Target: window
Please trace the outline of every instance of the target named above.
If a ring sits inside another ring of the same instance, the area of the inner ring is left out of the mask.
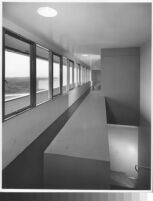
[[[61,86],[60,88],[61,84],[61,79],[60,72],[61,66],[60,68],[61,64],[61,57],[57,55],[53,54],[53,96],[55,96],[61,94]]]
[[[49,85],[49,50],[38,45],[36,47],[36,104],[39,104],[46,101],[50,99],[51,95],[50,94],[50,90],[51,92]]]
[[[59,55],[55,53],[51,53],[50,50],[35,43],[6,29],[3,29],[3,66],[3,85],[2,97],[3,109],[3,119],[6,119],[28,109],[36,106],[51,99],[51,97],[64,93],[66,93],[68,89],[73,89],[74,86],[80,85],[84,83],[85,79],[85,71],[84,67],[78,64],[74,65],[73,61]],[[91,79],[90,70],[88,76],[88,71],[86,68],[86,81]]]
[[[84,83],[86,83],[86,68],[84,66]]]
[[[74,85],[77,86],[77,66],[75,64],[74,71]]]
[[[84,67],[82,67],[82,84],[84,84]]]
[[[91,82],[92,81],[91,76],[91,72],[93,71],[89,70],[89,81]]]
[[[85,85],[86,81],[86,69],[85,66],[83,70],[84,72],[84,77],[83,75],[84,83]]]
[[[80,66],[81,65],[77,64],[77,85],[80,85]]]
[[[82,66],[80,66],[80,83],[82,86]]]
[[[84,67],[84,83],[86,83],[86,67]]]
[[[4,36],[3,41],[4,39],[3,60],[3,113],[3,118],[6,118],[16,114],[28,108],[32,105],[30,96],[31,94],[31,82],[30,80],[31,68],[30,64],[31,58],[30,54],[31,44],[28,40],[24,39],[23,40],[15,34],[12,34],[11,32],[4,30]]]
[[[63,93],[66,93],[67,91],[67,72],[68,74],[67,69],[67,60],[64,56],[63,59],[63,80],[62,78],[63,82],[63,86],[62,84],[63,88]]]
[[[87,83],[87,68],[84,68],[85,76],[85,83]]]
[[[69,61],[69,89],[72,89],[73,88],[73,84],[74,70],[74,63],[71,61]]]
[[[88,82],[88,69],[86,69],[86,82]]]

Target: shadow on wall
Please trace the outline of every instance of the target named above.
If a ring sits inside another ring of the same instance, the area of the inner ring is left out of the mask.
[[[150,169],[151,165],[151,128],[150,123],[141,113],[141,121],[144,123],[139,127],[138,144],[138,165],[140,166],[138,170],[138,181],[137,188],[141,190],[143,186],[143,189],[150,189],[151,181],[151,173]],[[143,166],[147,168],[140,167]]]
[[[139,113],[134,108],[129,105],[121,103],[123,102],[121,100],[121,102],[108,97],[106,97],[105,100],[106,104],[107,122],[107,123],[112,124],[126,125],[137,126],[139,125]]]

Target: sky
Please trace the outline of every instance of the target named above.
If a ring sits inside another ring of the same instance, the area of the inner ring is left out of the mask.
[[[18,54],[8,51],[6,51],[5,56],[5,73],[6,77],[12,78],[15,77],[29,77],[30,73],[30,60],[29,56]],[[37,77],[41,77],[46,78],[48,77],[49,69],[49,62],[41,59],[37,59],[36,63],[37,67]],[[54,64],[54,76],[57,77],[58,77],[59,73],[59,64],[55,63]]]

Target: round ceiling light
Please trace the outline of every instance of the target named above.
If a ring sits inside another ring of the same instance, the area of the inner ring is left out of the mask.
[[[43,16],[44,17],[55,17],[57,15],[57,11],[54,9],[50,7],[40,7],[37,11],[39,15]]]

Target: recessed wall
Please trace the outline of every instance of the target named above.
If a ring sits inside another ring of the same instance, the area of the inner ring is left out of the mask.
[[[107,103],[107,107],[108,113],[107,111],[108,119],[109,123],[117,124],[130,125],[139,125],[139,94],[140,86],[139,88],[140,76],[140,65],[139,48],[109,48],[107,49],[102,49],[101,54],[102,76],[101,75],[102,82],[102,92],[106,99]]]
[[[94,86],[101,85],[101,70],[92,70],[92,85]]]
[[[139,148],[138,146],[139,153],[138,160],[138,164],[146,167],[150,167],[151,165],[151,40],[149,40],[141,47],[140,52],[140,102],[140,117],[139,138]],[[139,175],[138,188],[142,187],[146,189],[150,188],[150,178],[151,170],[147,169],[141,168],[139,172]]]

